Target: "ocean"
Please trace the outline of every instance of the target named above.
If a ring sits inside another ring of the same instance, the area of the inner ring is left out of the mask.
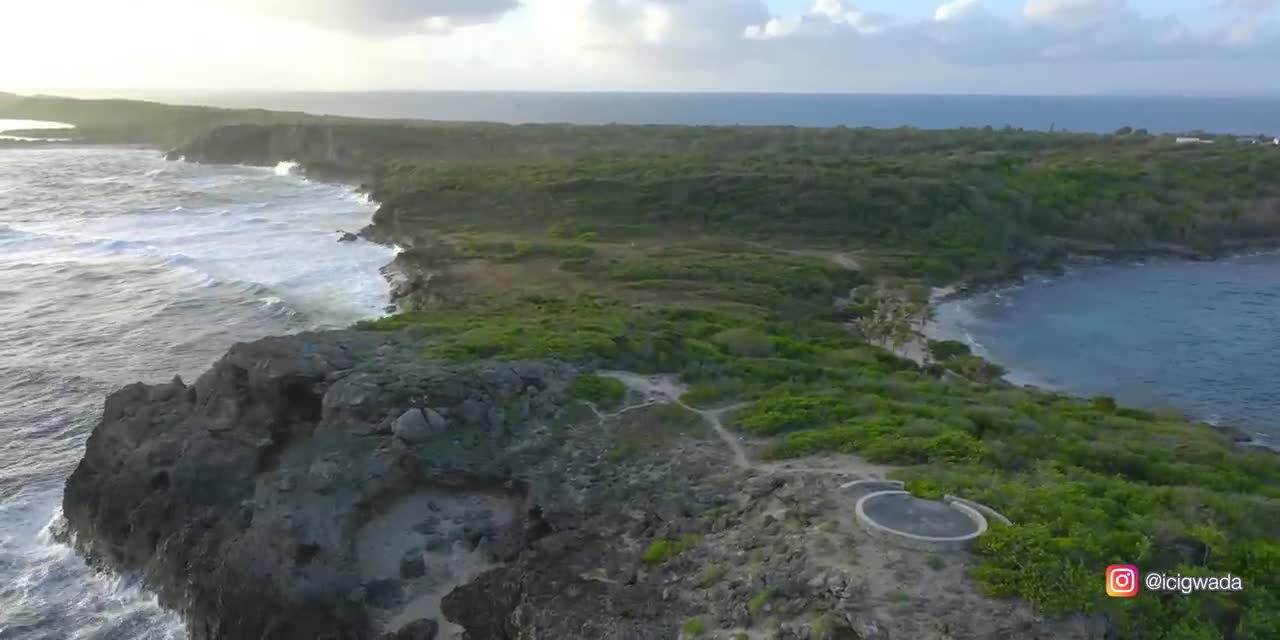
[[[1018,285],[943,304],[938,308],[937,331],[941,336],[966,342],[979,354],[1007,367],[1010,381],[1088,396],[1108,395],[1128,405],[1152,409],[1175,409],[1196,420],[1241,428],[1254,434],[1258,443],[1280,448],[1280,356],[1280,252],[1263,252],[1206,262],[1155,260],[1137,263],[1075,266],[1059,277],[1033,276]]]
[[[1105,133],[1127,126],[1158,132],[1190,132],[1200,130],[1219,133],[1280,135],[1280,97],[1175,97],[818,94],[431,92],[324,93],[320,92],[116,92],[79,93],[88,97],[129,97],[190,104],[205,104],[236,108],[261,108],[374,118],[404,118],[515,123],[726,125],[782,125],[824,127],[840,126],[889,128],[906,126],[930,129],[984,126]]]
[[[356,231],[369,222],[374,206],[348,188],[307,182],[282,165],[279,170],[166,162],[155,150],[123,148],[61,148],[53,149],[0,149],[0,446],[0,640],[136,639],[159,640],[186,636],[176,616],[163,612],[132,578],[97,577],[70,548],[55,541],[63,483],[79,459],[107,393],[133,381],[163,382],[178,373],[191,382],[234,342],[315,328],[338,327],[383,313],[389,289],[378,270],[393,259],[393,250],[364,242],[338,243],[337,229]]]

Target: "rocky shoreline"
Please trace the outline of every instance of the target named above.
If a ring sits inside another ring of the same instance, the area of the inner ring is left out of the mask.
[[[140,573],[164,606],[182,613],[192,640],[253,638],[359,640],[591,638],[663,639],[699,637],[696,624],[737,631],[707,637],[800,639],[920,637],[937,627],[956,637],[1096,638],[1106,629],[1097,619],[1040,619],[1021,603],[987,601],[966,585],[966,559],[955,563],[944,580],[924,566],[925,558],[903,554],[864,537],[842,497],[841,483],[864,477],[859,468],[742,467],[710,428],[667,397],[651,397],[646,387],[628,391],[628,406],[610,414],[571,397],[570,386],[584,371],[580,366],[549,360],[441,365],[422,360],[423,340],[410,335],[349,330],[301,334],[236,345],[194,384],[131,385],[111,395],[63,496],[67,539],[99,570]],[[413,259],[384,267],[397,304],[428,307],[432,274]],[[926,589],[912,615],[902,615],[897,589]],[[397,240],[373,224],[360,234],[373,242]],[[871,565],[854,568],[839,550],[847,547]],[[658,439],[635,431],[684,424]]]
[[[193,640],[253,638],[532,640],[536,638],[658,639],[702,637],[755,640],[1039,638],[1106,639],[1113,631],[1105,616],[1041,617],[1022,601],[987,599],[971,579],[976,560],[964,554],[940,559],[890,548],[858,528],[842,485],[881,473],[850,455],[786,464],[742,460],[740,443],[674,399],[628,383],[621,407],[601,407],[574,394],[574,383],[592,372],[589,363],[539,359],[441,364],[422,357],[430,338],[422,333],[350,331],[303,334],[237,345],[194,384],[132,385],[110,396],[81,463],[68,482],[64,505],[69,531],[79,549],[99,568],[141,572],[165,605],[184,614]],[[200,152],[174,151],[191,161],[263,164],[295,159],[318,179],[360,178],[361,152],[319,129],[296,127],[262,138],[258,127],[220,133]],[[405,234],[381,211],[361,237],[406,248],[385,270],[396,303],[418,311],[433,306],[432,239]]]

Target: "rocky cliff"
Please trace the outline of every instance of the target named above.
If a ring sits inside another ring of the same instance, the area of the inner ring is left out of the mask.
[[[331,124],[235,124],[212,128],[201,133],[181,146],[168,152],[167,158],[207,164],[244,164],[260,166],[273,166],[282,161],[295,161],[301,164],[310,176],[320,179],[347,182],[356,182],[367,179],[373,165],[397,146],[396,141],[404,135],[405,127],[393,124],[357,127]]]
[[[677,478],[653,473],[640,480],[626,476],[627,465],[606,465],[596,419],[579,424],[557,422],[574,368],[554,362],[483,363],[455,368],[423,364],[413,343],[393,336],[338,332],[266,340],[237,346],[195,384],[133,385],[111,395],[81,463],[67,484],[64,507],[70,530],[89,557],[103,567],[143,571],[166,605],[186,613],[192,638],[363,638],[398,632],[404,637],[430,637],[459,623],[475,638],[579,637],[578,624],[612,637],[666,637],[682,607],[664,604],[655,581],[631,583],[620,596],[619,585],[580,578],[594,569],[616,572],[628,550],[612,534],[636,500],[662,499],[663,520],[644,524],[678,536],[685,520],[723,498],[719,491],[683,492]]]
[[[568,397],[578,369],[555,361],[480,362],[463,366],[436,365],[421,358],[421,344],[403,335],[346,331],[308,334],[238,345],[194,384],[131,385],[112,395],[65,492],[64,510],[73,539],[92,562],[105,569],[142,572],[165,605],[183,612],[194,640],[266,639],[467,638],[474,640],[556,639],[775,638],[791,640],[830,638],[1100,638],[1085,621],[1045,621],[1019,604],[988,601],[967,580],[964,556],[929,570],[923,556],[890,549],[859,531],[840,484],[870,469],[811,461],[800,467],[751,462],[719,427],[720,412],[684,408],[671,379],[615,374],[629,389],[613,412]],[[907,608],[900,591],[919,593]]]

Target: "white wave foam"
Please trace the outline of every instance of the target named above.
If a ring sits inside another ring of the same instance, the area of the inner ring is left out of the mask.
[[[389,289],[379,270],[393,259],[396,250],[366,242],[337,243],[331,230],[365,226],[374,210],[347,188],[276,177],[272,169],[185,165],[161,170],[163,160],[144,150],[67,148],[39,154],[0,154],[0,192],[34,193],[32,198],[14,199],[0,228],[0,290],[15,294],[0,296],[0,343],[6,346],[6,367],[32,363],[64,370],[93,369],[110,388],[165,371],[195,375],[232,342],[281,332],[346,325],[355,320],[382,315]],[[0,638],[12,620],[48,620],[32,640],[99,637],[122,637],[155,640],[183,637],[181,627],[128,579],[98,579],[69,548],[56,542],[46,524],[61,500],[62,476],[82,450],[88,427],[78,423],[60,432],[70,442],[65,454],[11,431],[10,445],[47,453],[53,473],[45,477],[29,463],[23,471],[46,487],[15,498],[0,498]],[[27,407],[57,393],[61,410],[76,403],[97,407],[101,389],[93,389],[91,398],[26,386],[0,398],[0,429],[30,421],[30,412],[8,410],[10,397]],[[31,172],[66,177],[57,184],[31,185]]]
[[[275,174],[281,176],[287,176],[294,175],[300,167],[299,163],[292,161],[282,161],[277,164],[274,169]]]

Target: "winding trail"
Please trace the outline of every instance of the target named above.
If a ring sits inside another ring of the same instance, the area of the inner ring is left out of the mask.
[[[849,476],[861,479],[883,478],[893,467],[871,464],[856,456],[835,454],[808,458],[802,461],[792,460],[764,462],[753,461],[741,439],[723,426],[724,415],[750,405],[749,401],[712,409],[699,409],[682,402],[681,398],[688,388],[679,382],[674,375],[657,375],[647,376],[625,371],[602,371],[600,374],[620,381],[631,391],[644,398],[643,402],[627,406],[612,414],[604,414],[592,405],[592,409],[601,420],[607,417],[616,417],[630,411],[658,404],[674,404],[701,416],[733,454],[734,462],[738,468],[760,474],[769,475],[782,473]]]
[[[680,399],[687,390],[686,386],[676,381],[674,376],[666,375],[646,376],[624,371],[604,371],[600,374],[619,380],[630,390],[642,395],[646,400],[639,404],[626,407],[618,412],[620,414],[630,410],[655,404],[675,404],[701,416],[705,422],[712,426],[718,436],[732,452],[736,466],[745,470],[756,469],[739,439],[723,427],[723,415],[749,405],[745,402],[710,410],[704,410],[691,407]]]

